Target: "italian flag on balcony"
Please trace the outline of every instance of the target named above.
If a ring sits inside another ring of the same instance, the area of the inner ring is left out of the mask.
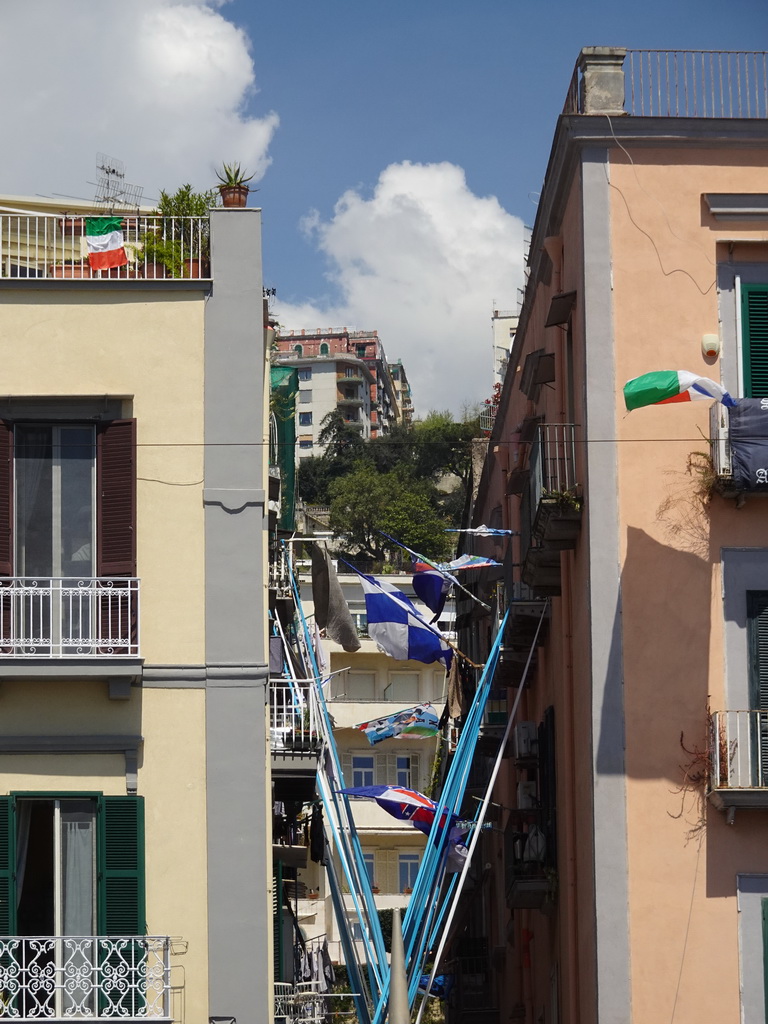
[[[123,266],[129,262],[124,247],[124,240],[121,217],[96,217],[85,219],[87,249],[90,267],[95,270],[100,270]]]
[[[708,378],[700,376],[688,371],[665,370],[647,373],[632,379],[626,383],[623,390],[627,411],[655,404],[667,404],[700,400],[716,400],[729,407],[734,407],[738,404],[721,385]]]

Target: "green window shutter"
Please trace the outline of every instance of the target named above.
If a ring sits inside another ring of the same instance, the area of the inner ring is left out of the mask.
[[[4,796],[0,798],[0,935],[5,936],[14,935],[16,930],[15,856],[14,803],[12,797]]]
[[[763,898],[761,901],[762,919],[763,966],[764,978],[764,995],[766,1011],[766,1017],[768,1020],[768,899]]]
[[[99,874],[98,925],[100,934],[107,936],[144,935],[146,931],[144,846],[144,802],[142,797],[130,796],[113,797],[104,795],[99,801]]]
[[[768,710],[768,591],[747,591],[747,630],[749,646],[751,707],[756,710]]]
[[[742,343],[745,397],[757,398],[768,397],[768,285],[742,285]]]

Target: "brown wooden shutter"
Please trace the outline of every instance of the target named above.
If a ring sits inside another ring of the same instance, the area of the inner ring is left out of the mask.
[[[98,426],[97,439],[97,576],[136,576],[136,420],[114,420]]]
[[[0,576],[11,576],[13,571],[13,428],[11,423],[0,420]]]

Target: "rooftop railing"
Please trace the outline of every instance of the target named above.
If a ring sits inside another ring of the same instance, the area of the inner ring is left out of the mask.
[[[122,221],[123,246],[128,261],[123,265],[102,270],[94,270],[89,263],[85,217],[71,216],[29,215],[2,213],[0,217],[0,278],[74,280],[153,280],[167,278],[210,279],[209,217],[192,217],[126,216]]]
[[[625,114],[642,117],[728,118],[768,118],[768,53],[759,51],[629,50],[596,47],[583,50],[569,87],[563,114]]]

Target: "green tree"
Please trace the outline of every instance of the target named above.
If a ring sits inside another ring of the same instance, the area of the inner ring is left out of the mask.
[[[352,472],[333,481],[330,486],[330,526],[335,535],[344,538],[353,553],[377,560],[389,559],[400,549],[381,535],[381,530],[430,558],[441,558],[451,549],[445,530],[451,523],[437,511],[438,496],[433,484],[417,479],[403,469],[381,474],[369,463],[359,463]]]

